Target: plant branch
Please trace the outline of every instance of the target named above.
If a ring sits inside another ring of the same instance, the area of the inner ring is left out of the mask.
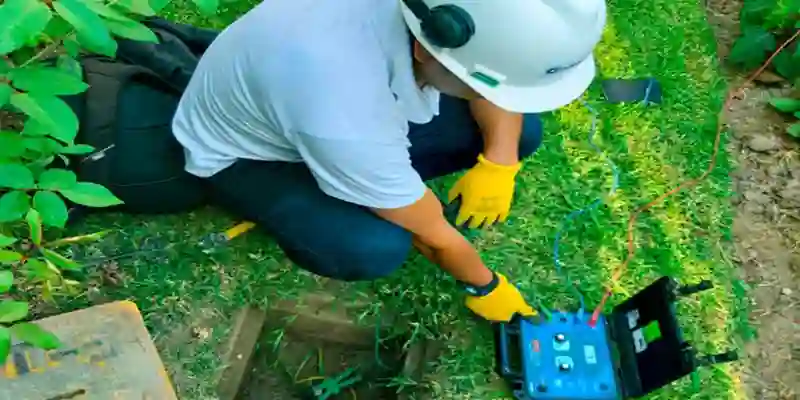
[[[12,69],[13,67],[14,69],[15,65],[11,59],[6,55],[5,56],[4,54],[3,59]]]
[[[58,53],[58,48],[62,45],[64,40],[74,35],[73,31],[62,38],[56,39],[32,57],[23,63],[20,67],[24,67],[36,61],[38,61],[49,55]]]

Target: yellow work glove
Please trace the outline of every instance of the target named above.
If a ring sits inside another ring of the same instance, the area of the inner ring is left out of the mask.
[[[523,317],[536,317],[538,314],[524,299],[516,287],[508,282],[507,278],[503,274],[495,273],[497,281],[496,287],[487,294],[477,295],[468,295],[466,299],[466,307],[476,314],[485,319],[492,322],[509,322],[516,313]]]
[[[462,201],[455,223],[457,226],[461,226],[469,219],[469,228],[477,228],[483,224],[490,225],[496,222],[503,222],[508,216],[514,192],[516,175],[521,167],[521,163],[511,166],[499,165],[487,160],[482,154],[478,156],[478,163],[462,176],[451,189],[448,196],[450,204],[459,197]]]

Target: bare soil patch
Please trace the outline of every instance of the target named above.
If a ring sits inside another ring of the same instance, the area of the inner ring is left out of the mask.
[[[749,359],[749,368],[744,377],[750,399],[796,399],[800,398],[800,302],[800,159],[798,142],[785,135],[786,120],[768,108],[766,102],[771,96],[784,95],[791,91],[790,87],[779,84],[775,86],[753,85],[745,90],[743,99],[735,102],[729,112],[727,122],[732,135],[728,149],[737,167],[732,176],[735,193],[736,213],[733,228],[735,249],[734,260],[741,265],[742,278],[750,285],[752,323],[758,331],[756,338],[747,344],[746,353]],[[738,14],[742,0],[710,0],[707,7],[709,19],[715,30],[719,45],[719,54],[723,63],[738,32]],[[732,87],[743,81],[742,74],[725,68]]]

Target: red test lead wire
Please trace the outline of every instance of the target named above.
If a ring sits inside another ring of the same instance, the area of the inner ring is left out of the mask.
[[[686,188],[693,187],[707,178],[716,166],[716,159],[719,151],[722,133],[724,129],[724,114],[734,100],[741,95],[744,89],[752,83],[772,62],[776,56],[800,35],[800,28],[774,52],[759,69],[749,76],[743,84],[737,88],[729,91],[718,119],[718,125],[711,158],[708,167],[702,175],[694,179],[685,182],[640,208],[630,216],[627,228],[627,244],[628,252],[625,260],[612,275],[610,283],[599,304],[593,313],[589,322],[590,327],[595,327],[606,302],[612,294],[613,283],[617,283],[636,253],[634,226],[639,215],[662,201]]]

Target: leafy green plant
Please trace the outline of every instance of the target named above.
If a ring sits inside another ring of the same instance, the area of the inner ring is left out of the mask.
[[[745,0],[740,15],[741,34],[737,39],[732,47],[729,59],[733,64],[745,69],[751,70],[759,67],[778,49],[779,45],[792,36],[800,27],[800,0]],[[792,83],[795,87],[800,86],[800,46],[797,40],[787,46],[773,58],[770,68],[779,75],[778,80],[782,78]],[[789,98],[773,98],[770,103],[775,109],[781,112],[791,114],[796,118],[800,118],[800,100]],[[796,138],[800,138],[800,122],[794,122],[788,126],[786,130],[788,134]]]
[[[80,270],[81,266],[61,251],[65,245],[97,239],[102,233],[67,238],[61,237],[68,218],[67,201],[88,207],[110,207],[122,202],[106,188],[92,182],[81,182],[70,168],[72,159],[93,153],[93,147],[75,142],[80,121],[61,97],[80,94],[89,88],[83,80],[79,59],[82,54],[91,53],[112,57],[116,55],[118,38],[152,42],[158,41],[156,35],[140,22],[142,17],[155,16],[170,0],[0,0],[0,297],[0,365],[8,357],[13,338],[37,347],[51,349],[60,346],[58,337],[35,324],[24,321],[29,317],[30,305],[24,298],[37,297],[53,302],[57,294],[75,294],[81,283],[66,278],[63,272]],[[202,13],[215,13],[219,0],[193,0]]]
[[[777,110],[781,112],[793,115],[795,119],[800,120],[800,99],[788,98],[774,98],[770,100],[770,104]],[[787,133],[793,137],[800,139],[800,121],[795,121],[787,129]]]
[[[777,49],[778,45],[800,27],[800,0],[745,0],[740,13],[740,35],[736,40],[729,56],[731,62],[743,68],[750,69],[759,67]],[[773,60],[773,69],[781,76],[791,81],[796,81],[800,76],[800,48],[795,42]]]

